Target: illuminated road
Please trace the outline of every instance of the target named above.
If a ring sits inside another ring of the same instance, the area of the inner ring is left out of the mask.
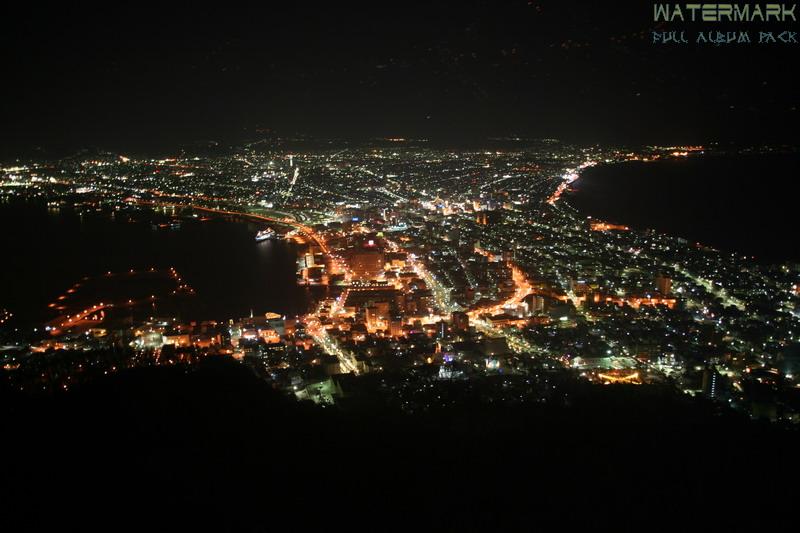
[[[739,299],[729,295],[725,289],[715,286],[712,281],[693,274],[677,263],[671,265],[675,270],[688,278],[695,283],[703,287],[706,291],[722,300],[723,305],[736,307],[742,312],[745,308],[745,304]]]
[[[515,285],[515,290],[513,295],[506,300],[493,306],[479,308],[468,312],[470,318],[474,319],[484,314],[488,314],[495,315],[503,313],[505,307],[511,307],[520,304],[529,295],[533,293],[532,288],[527,278],[520,268],[515,265],[511,264],[512,274],[512,279]],[[494,255],[483,250],[476,249],[477,252],[492,259]]]
[[[420,261],[416,260],[412,253],[409,255],[414,271],[419,277],[424,280],[433,293],[436,306],[442,313],[448,314],[455,311],[460,311],[461,307],[457,304],[453,303],[450,298],[450,291],[429,272]]]
[[[307,331],[318,345],[328,354],[336,357],[339,361],[341,369],[345,372],[350,372],[354,374],[359,374],[357,363],[355,357],[350,353],[343,349],[328,335],[326,330],[322,327],[316,319],[309,319],[307,326]]]
[[[580,172],[588,167],[595,166],[597,162],[591,161],[587,161],[578,166],[576,169],[568,169],[561,177],[561,182],[551,196],[547,200],[547,204],[554,205],[559,200],[562,195],[567,189],[569,185],[580,177]]]
[[[98,313],[104,313],[104,310],[113,306],[113,304],[106,304],[102,303],[83,310],[74,315],[69,316],[64,319],[57,319],[51,323],[52,327],[51,335],[56,335],[62,332],[59,328],[69,328],[81,325],[86,321],[93,321],[90,317]]]
[[[516,353],[533,353],[545,355],[544,350],[535,346],[525,339],[511,328],[500,328],[493,325],[489,322],[480,318],[471,319],[471,323],[475,325],[476,329],[481,332],[488,335],[505,337],[508,345],[511,350]]]
[[[463,310],[459,305],[451,301],[450,294],[450,289],[446,288],[441,282],[426,269],[424,263],[417,258],[415,254],[411,253],[408,256],[408,260],[416,274],[425,281],[426,285],[430,288],[433,294],[436,307],[442,313],[446,315],[453,312]],[[397,251],[402,248],[396,243],[387,239],[385,242],[391,251]]]
[[[529,295],[533,293],[532,286],[520,268],[512,264],[512,276],[515,286],[514,294],[504,301],[493,306],[476,309],[468,312],[471,321],[477,329],[485,334],[505,336],[510,349],[516,353],[531,353],[544,354],[543,350],[535,346],[528,341],[514,328],[500,328],[480,317],[487,314],[494,315],[503,313],[505,307],[518,305]],[[491,257],[491,253],[478,250],[483,254]]]

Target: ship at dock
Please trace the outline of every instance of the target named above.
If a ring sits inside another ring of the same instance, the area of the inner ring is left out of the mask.
[[[258,242],[275,239],[277,236],[276,232],[271,228],[267,228],[260,231],[256,234],[255,239]]]

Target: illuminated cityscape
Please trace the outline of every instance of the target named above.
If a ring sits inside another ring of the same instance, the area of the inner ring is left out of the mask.
[[[48,303],[49,320],[13,330],[20,338],[5,353],[6,380],[21,390],[67,388],[83,379],[82,360],[52,376],[39,371],[43,355],[55,349],[124,351],[105,371],[189,361],[224,353],[250,366],[274,386],[300,399],[333,405],[360,384],[339,375],[383,374],[389,401],[401,401],[397,392],[412,380],[422,389],[444,381],[561,374],[595,383],[670,383],[688,395],[708,397],[751,415],[777,421],[798,421],[799,411],[777,398],[797,386],[783,349],[799,340],[797,270],[767,268],[741,255],[721,252],[658,233],[640,231],[582,216],[561,197],[583,170],[595,165],[704,156],[704,147],[652,147],[633,152],[619,149],[583,148],[550,141],[519,150],[471,151],[430,149],[421,144],[377,141],[371,145],[340,150],[284,151],[267,143],[246,144],[227,156],[145,159],[107,153],[91,159],[72,159],[3,168],[3,201],[43,202],[51,212],[65,210],[150,221],[154,231],[179,231],[182,224],[222,217],[248,221],[260,228],[251,245],[264,247],[266,238],[294,243],[297,283],[316,290],[309,312],[288,317],[268,309],[246,316],[197,316],[188,321],[158,314],[157,301],[165,305],[195,298],[195,290],[173,267],[105,273],[99,281],[85,276]],[[426,395],[414,401],[403,400],[399,407],[410,412],[429,409],[436,401]],[[527,382],[514,401],[542,401],[545,391],[529,389]],[[778,395],[768,403],[755,391],[766,379]],[[766,320],[772,325],[757,334],[751,324]],[[157,287],[158,294],[142,294],[143,285]]]
[[[163,36],[132,13],[116,31],[108,21],[73,37],[52,14],[42,24],[49,37],[9,55],[9,109],[0,161],[0,273],[0,389],[5,423],[8,505],[28,529],[113,527],[138,521],[161,530],[164,511],[183,529],[245,530],[293,527],[404,528],[503,530],[520,527],[672,523],[735,528],[797,522],[782,483],[795,479],[800,422],[800,271],[792,186],[797,171],[796,88],[777,84],[794,49],[782,48],[739,87],[723,67],[743,62],[729,49],[717,50],[727,63],[706,69],[677,49],[672,57],[649,41],[652,5],[639,13],[523,1],[505,6],[435,6],[426,18],[399,13],[386,20],[357,8],[279,9],[264,23],[234,16],[236,31],[224,29],[226,20],[178,13]],[[208,43],[181,38],[183,16]],[[675,103],[675,94],[696,94],[698,102]],[[730,87],[705,93],[724,74]],[[666,16],[658,31],[685,23]],[[64,42],[64,59],[51,52]]]

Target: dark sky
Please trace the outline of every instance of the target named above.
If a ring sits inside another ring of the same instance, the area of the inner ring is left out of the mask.
[[[652,3],[467,1],[431,4],[427,2],[293,2],[279,7],[263,1],[257,9],[224,2],[207,9],[197,2],[178,7],[144,3],[88,9],[66,3],[58,7],[40,5],[2,13],[2,151],[7,154],[40,146],[50,149],[91,145],[107,148],[169,147],[202,139],[234,140],[252,135],[258,127],[279,132],[341,137],[412,136],[455,141],[513,134],[591,142],[706,142],[714,140],[797,142],[798,77],[794,74],[800,45],[651,45]],[[674,24],[669,29],[716,29],[721,25]],[[771,29],[798,29],[798,23],[770,23]],[[758,25],[737,24],[734,29],[764,29]]]

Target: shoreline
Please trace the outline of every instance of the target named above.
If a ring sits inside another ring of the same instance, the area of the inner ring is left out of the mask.
[[[577,178],[570,181],[563,195],[563,201],[580,216],[602,222],[627,226],[633,231],[653,231],[723,252],[741,255],[766,264],[800,262],[800,256],[790,248],[791,213],[786,206],[789,198],[774,195],[791,180],[792,173],[782,167],[797,165],[798,154],[706,154],[683,159],[641,161],[603,162],[579,172]],[[773,177],[768,188],[756,177],[762,173]],[[735,245],[734,235],[741,239],[741,244]],[[765,201],[758,201],[759,192]]]
[[[197,292],[194,303],[181,310],[191,320],[225,320],[249,313],[250,307],[259,312],[276,311],[285,314],[303,314],[312,308],[316,296],[307,288],[296,284],[295,274],[296,260],[293,242],[281,243],[279,247],[259,248],[248,226],[256,223],[255,219],[243,217],[238,221],[219,215],[213,217],[223,224],[206,227],[200,222],[184,224],[178,231],[155,230],[145,216],[126,222],[117,214],[116,219],[108,213],[98,213],[83,217],[69,208],[59,212],[47,211],[46,204],[36,202],[36,206],[9,205],[3,216],[15,216],[20,209],[24,209],[25,230],[19,235],[6,237],[4,243],[21,251],[8,267],[7,275],[34,285],[33,293],[9,286],[4,290],[7,311],[14,313],[14,322],[25,327],[52,320],[54,299],[85,277],[95,278],[113,272],[143,271],[151,268],[166,269],[175,266]],[[61,274],[40,283],[40,277],[51,256],[66,257],[69,265]],[[179,260],[180,251],[194,251],[200,243],[210,244],[212,253],[206,261]],[[53,231],[53,242],[43,247],[33,236],[38,227]],[[93,250],[100,237],[104,240],[103,251],[98,260],[85,260],[86,254]],[[234,280],[222,288],[217,289],[214,281],[220,278]],[[267,276],[287,282],[274,284],[264,281],[264,267]],[[241,247],[232,262],[226,260],[237,245]]]

